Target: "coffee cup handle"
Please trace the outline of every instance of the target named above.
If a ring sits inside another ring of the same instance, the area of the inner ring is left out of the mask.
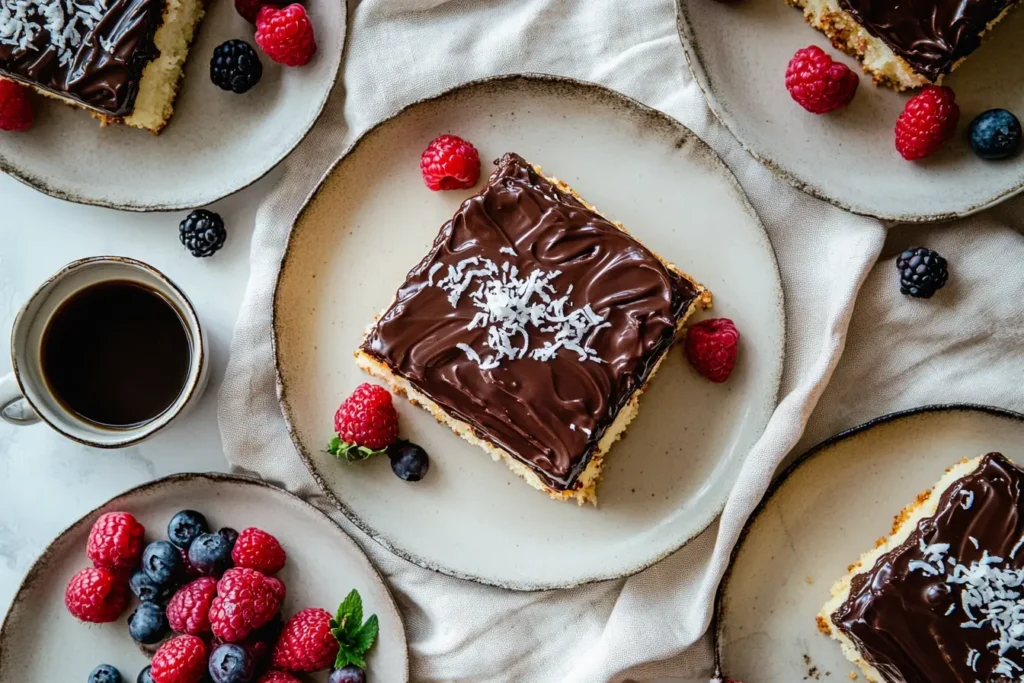
[[[0,418],[13,425],[24,426],[38,423],[40,419],[24,399],[14,373],[10,373],[0,379]]]

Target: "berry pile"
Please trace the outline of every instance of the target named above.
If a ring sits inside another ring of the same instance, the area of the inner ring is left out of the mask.
[[[375,614],[364,622],[361,596],[353,589],[334,614],[318,608],[303,609],[286,622],[281,615],[287,587],[277,574],[285,568],[288,553],[272,534],[252,526],[239,532],[227,527],[214,531],[203,513],[184,509],[173,516],[167,526],[167,540],[157,540],[145,545],[145,528],[128,512],[112,512],[99,516],[87,539],[87,555],[94,565],[76,573],[67,586],[64,603],[71,614],[83,622],[102,623],[117,621],[127,607],[132,592],[140,601],[127,621],[129,634],[136,643],[155,649],[151,664],[138,674],[137,683],[300,683],[293,673],[332,670],[331,682],[365,683],[365,656],[377,638],[378,622]],[[108,664],[100,664],[89,674],[88,683],[124,683],[120,671]]]
[[[406,481],[414,482],[422,479],[428,471],[429,459],[425,449],[408,441],[399,439],[398,416],[390,392],[379,386],[363,382],[340,406],[334,417],[335,437],[330,440],[328,447],[330,453],[349,462],[363,460],[374,455],[387,454],[391,462],[391,467],[396,476]]]

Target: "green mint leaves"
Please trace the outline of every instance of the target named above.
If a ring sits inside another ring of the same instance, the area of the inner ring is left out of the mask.
[[[364,623],[362,600],[358,591],[353,589],[339,607],[335,619],[331,621],[332,634],[341,645],[334,666],[336,670],[351,664],[363,669],[366,669],[365,656],[378,636],[379,628],[377,616],[372,614]]]
[[[329,441],[328,450],[331,454],[344,459],[350,463],[364,460],[372,456],[385,453],[387,449],[375,450],[362,446],[358,446],[344,442],[337,435]]]

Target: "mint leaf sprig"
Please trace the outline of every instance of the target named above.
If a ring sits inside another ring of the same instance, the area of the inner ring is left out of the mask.
[[[357,590],[353,589],[338,608],[336,616],[331,622],[331,632],[340,645],[339,651],[333,669],[340,669],[351,664],[362,669],[366,669],[365,656],[375,642],[379,632],[378,618],[374,613],[363,623],[363,609],[361,597]]]
[[[350,444],[342,440],[337,435],[330,440],[328,447],[328,452],[337,457],[342,458],[350,463],[364,460],[374,455],[384,454],[387,449],[374,450],[364,446],[358,446],[354,444]]]

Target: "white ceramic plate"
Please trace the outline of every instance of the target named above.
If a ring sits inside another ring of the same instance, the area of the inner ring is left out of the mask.
[[[368,133],[329,174],[295,223],[275,298],[275,337],[281,401],[296,445],[323,488],[353,521],[386,547],[420,565],[461,577],[517,589],[555,588],[632,574],[670,553],[707,527],[720,511],[741,460],[760,435],[776,403],[784,349],[784,313],[777,265],[766,234],[732,175],[712,151],[683,126],[620,95],[595,86],[550,77],[516,76],[471,84],[413,106]],[[715,315],[733,318],[744,335],[740,365],[728,384],[715,386],[694,374],[678,350],[672,353],[643,399],[639,416],[607,461],[597,509],[552,501],[403,399],[397,400],[403,435],[426,447],[432,458],[428,478],[412,486],[395,478],[385,457],[350,466],[325,453],[336,407],[366,377],[351,357],[367,324],[389,303],[408,270],[424,256],[440,227],[472,191],[431,193],[419,175],[419,155],[434,136],[453,132],[475,143],[487,162],[513,150],[566,181],[651,247],[707,285],[715,293]]]
[[[862,74],[858,93],[848,108],[820,117],[805,111],[791,99],[784,85],[785,68],[796,50],[815,43],[861,74],[860,64],[831,47],[824,35],[804,22],[801,13],[780,0],[743,0],[734,4],[709,0],[677,0],[679,28],[688,62],[713,111],[755,158],[802,190],[855,212],[899,222],[932,221],[970,214],[1000,201],[1024,189],[1024,154],[1004,162],[986,162],[974,156],[965,138],[968,123],[987,108],[1006,108],[1024,118],[1024,63],[1019,58],[1019,37],[1024,31],[1024,12],[1014,12],[995,29],[983,45],[945,83],[955,90],[961,109],[960,135],[944,151],[916,164],[901,158],[894,146],[894,125],[908,97],[873,85],[869,76]]]
[[[948,467],[963,459],[999,450],[1017,463],[1024,463],[1024,416],[984,407],[937,406],[883,417],[831,439],[798,460],[776,483],[751,519],[733,555],[732,566],[719,591],[717,610],[716,653],[720,674],[745,682],[817,680],[846,681],[855,668],[843,657],[836,642],[818,632],[814,618],[829,597],[832,583],[847,573],[847,567],[890,530],[893,517],[921,492],[930,489]]]
[[[26,133],[0,133],[0,170],[48,194],[71,201],[137,211],[186,209],[205,205],[247,187],[275,167],[304,138],[322,111],[337,76],[345,37],[346,13],[344,0],[306,3],[317,37],[317,51],[309,65],[290,69],[275,63],[258,50],[265,71],[260,83],[242,96],[221,90],[210,82],[209,63],[215,47],[228,39],[242,38],[255,47],[254,27],[237,14],[230,0],[211,1],[188,60],[173,117],[161,135],[119,125],[103,127],[86,112],[37,97],[37,123]]]
[[[0,683],[22,683],[52,681],[85,681],[90,671],[101,662],[116,666],[129,683],[149,661],[128,635],[127,623],[132,607],[115,623],[88,626],[73,619],[63,604],[64,588],[75,573],[89,564],[84,551],[91,526],[101,513],[113,510],[129,511],[147,528],[147,541],[166,537],[166,525],[173,514],[182,509],[195,509],[204,513],[213,526],[257,526],[279,537],[288,555],[288,562],[279,575],[288,588],[283,610],[285,618],[306,607],[322,607],[332,612],[351,589],[356,588],[364,600],[364,614],[377,614],[381,633],[368,658],[368,674],[371,681],[408,681],[408,655],[403,623],[389,592],[361,550],[338,526],[322,513],[291,494],[257,480],[212,473],[174,475],[128,491],[90,513],[57,537],[30,569],[16,595],[0,631]],[[326,671],[312,678],[320,683],[327,680]]]

